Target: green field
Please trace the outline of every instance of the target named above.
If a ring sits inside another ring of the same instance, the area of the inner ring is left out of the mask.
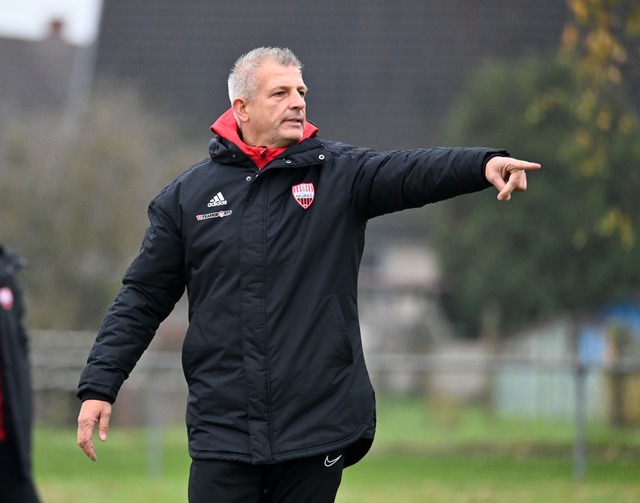
[[[573,428],[571,422],[497,420],[479,410],[448,407],[429,408],[418,400],[394,399],[382,401],[379,407],[378,436],[373,451],[360,463],[346,470],[338,499],[339,503],[415,502],[446,503],[557,502],[629,503],[640,501],[640,430],[612,430],[603,425],[588,425],[589,454],[585,480],[575,482],[572,454]],[[72,503],[90,501],[94,503],[180,503],[186,501],[186,482],[189,463],[183,427],[171,427],[163,432],[161,456],[148,450],[149,433],[144,430],[120,429],[114,425],[107,443],[98,445],[98,463],[90,462],[75,444],[75,431],[37,428],[35,439],[35,464],[36,478],[44,503]]]

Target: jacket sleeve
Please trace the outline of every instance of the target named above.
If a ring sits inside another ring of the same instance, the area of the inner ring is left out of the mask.
[[[101,397],[111,402],[115,401],[118,391],[153,338],[160,323],[168,316],[183,293],[185,284],[183,250],[180,228],[154,200],[150,205],[148,213],[150,224],[146,231],[141,249],[123,277],[123,285],[114,302],[106,314],[81,376],[77,394],[80,399]]]
[[[11,292],[12,304],[0,306],[0,374],[4,381],[5,393],[3,397],[6,401],[4,412],[7,416],[11,414],[11,421],[13,425],[13,440],[16,446],[19,459],[18,468],[26,476],[30,476],[32,467],[31,462],[32,394],[28,343],[26,329],[24,323],[24,313],[23,294],[16,276],[16,269],[22,266],[21,259],[14,254],[6,251],[0,245],[0,287],[6,288]]]
[[[430,149],[397,150],[370,154],[358,168],[352,188],[356,194],[355,199],[359,211],[363,212],[366,219],[405,209],[419,207],[456,196],[481,190],[490,186],[484,175],[485,164],[491,157],[509,155],[507,151],[487,148],[436,148]]]

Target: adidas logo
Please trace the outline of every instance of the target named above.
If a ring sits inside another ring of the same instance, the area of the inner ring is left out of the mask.
[[[208,207],[215,207],[225,205],[228,203],[221,192],[218,192],[210,201],[208,204]]]

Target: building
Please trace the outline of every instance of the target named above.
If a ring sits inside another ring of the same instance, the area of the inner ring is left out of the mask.
[[[74,92],[79,93],[89,82],[86,72],[89,68],[86,62],[88,48],[82,48],[69,43],[65,38],[63,21],[55,19],[50,22],[47,35],[42,39],[37,41],[15,38],[0,38],[0,108],[0,131],[11,123],[12,118],[30,116],[49,111],[64,112],[74,98]]]
[[[239,55],[260,45],[289,46],[306,65],[305,80],[310,89],[308,97],[308,118],[319,126],[321,136],[379,149],[428,146],[441,142],[448,109],[469,84],[474,72],[487,60],[524,57],[527,53],[556,51],[569,12],[565,2],[556,0],[465,0],[455,1],[395,0],[357,1],[322,0],[310,3],[276,0],[268,3],[252,0],[231,3],[200,0],[180,4],[169,0],[104,0],[97,50],[96,69],[98,76],[119,84],[126,82],[138,87],[151,103],[181,119],[191,133],[208,138],[210,124],[229,107],[225,84],[230,67]]]

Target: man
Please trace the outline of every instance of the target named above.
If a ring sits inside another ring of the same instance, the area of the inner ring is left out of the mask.
[[[97,424],[100,440],[106,440],[111,408],[120,387],[187,286],[190,325],[183,346],[183,366],[189,389],[187,420],[191,463],[189,502],[333,502],[345,467],[361,460],[373,441],[375,423],[374,394],[365,368],[357,312],[357,278],[368,218],[495,186],[500,200],[509,200],[513,191],[526,190],[526,172],[540,165],[509,158],[505,151],[490,149],[427,149],[380,152],[319,139],[316,127],[306,120],[306,88],[298,59],[288,49],[258,48],[237,60],[228,79],[231,108],[214,123],[209,157],[183,173],[151,202],[148,211],[150,222],[139,254],[125,274],[122,289],[105,318],[80,380],[78,395],[83,401],[79,417],[78,444],[91,459],[97,459],[91,437]]]
[[[26,332],[22,322],[24,312],[22,296],[14,274],[24,264],[21,259],[0,245],[0,503],[38,503],[39,499],[32,479],[31,464],[31,430],[32,420],[31,391]]]

